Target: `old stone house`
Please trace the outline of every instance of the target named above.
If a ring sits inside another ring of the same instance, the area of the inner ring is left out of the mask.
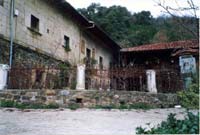
[[[36,66],[44,68],[52,65],[57,67],[61,64],[68,65],[75,67],[80,64],[86,64],[86,66],[92,66],[93,68],[108,69],[110,64],[116,61],[120,47],[103,31],[99,27],[77,12],[69,3],[64,0],[0,0],[0,64],[8,64],[12,62],[12,76],[10,80],[20,80],[15,78],[17,76],[25,77],[32,76],[25,80],[32,80],[30,87],[32,88],[32,83],[39,82],[44,82],[46,78],[50,78],[46,72],[51,72],[54,76],[58,71],[42,69],[42,70],[34,69],[30,71],[24,70],[20,72],[14,72],[14,67],[16,66],[32,68]],[[21,83],[15,81],[16,87],[17,89]],[[13,44],[13,50],[9,47]],[[27,81],[23,81],[23,84],[27,84]],[[41,87],[45,87],[43,83]],[[72,73],[76,76],[73,70]],[[66,78],[69,80],[70,76]]]
[[[123,82],[122,86],[129,90],[136,89],[140,91],[148,87],[148,80],[148,70],[153,73],[150,77],[151,79],[154,78],[155,87],[156,91],[161,92],[169,92],[173,93],[180,90],[187,88],[189,83],[191,79],[192,74],[197,72],[199,68],[199,40],[187,40],[183,41],[177,41],[165,43],[150,44],[133,47],[128,48],[124,48],[120,50],[120,60],[121,66],[126,71],[130,73],[124,73]],[[120,84],[120,74],[115,80]],[[141,87],[144,86],[145,88]]]
[[[13,1],[14,5],[14,14],[12,30],[13,34],[13,38],[15,47],[18,45],[22,46],[27,49],[31,49],[32,52],[43,54],[57,60],[64,61],[68,61],[72,65],[76,65],[82,62],[86,56],[87,57],[93,58],[99,65],[108,68],[110,63],[113,61],[116,54],[120,47],[105,33],[97,26],[92,22],[88,20],[83,16],[78,13],[71,5],[64,0],[4,0],[0,0],[0,42],[1,46],[5,45],[9,45],[11,33],[11,21],[10,17],[11,13],[11,2]],[[18,50],[13,49],[13,66],[20,58],[20,62],[25,61],[24,63],[35,62],[47,63],[48,59],[43,60],[35,56],[35,60],[33,54],[19,54],[19,52],[24,53]],[[1,47],[1,55],[0,62],[5,64],[8,63],[8,57],[9,53],[3,51],[7,50]]]
[[[193,63],[190,61],[194,60],[198,69],[199,55],[199,42],[195,40],[185,41],[180,41],[168,43],[161,43],[121,49],[109,36],[96,25],[80,14],[68,3],[64,0],[0,0],[0,64],[9,64],[10,60],[10,55],[12,52],[12,68],[9,75],[9,80],[10,88],[63,88],[76,83],[76,88],[85,89],[104,89],[131,90],[146,91],[148,79],[146,71],[150,69],[156,71],[157,84],[158,92],[173,92],[182,89],[183,77],[181,73],[187,77],[188,67],[186,63]],[[82,65],[86,65],[89,69],[82,73]],[[117,64],[108,70],[110,64],[117,62]],[[13,40],[13,50],[9,48]],[[80,72],[76,72],[77,65]],[[69,64],[74,69],[69,69]],[[61,67],[65,70],[56,69]]]

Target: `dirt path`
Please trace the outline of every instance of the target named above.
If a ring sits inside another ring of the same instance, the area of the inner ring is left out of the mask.
[[[24,112],[19,110],[9,111],[6,109],[0,109],[0,135],[128,135],[135,134],[135,128],[138,126],[146,126],[145,124],[151,122],[151,126],[156,125],[167,118],[168,113],[176,113],[179,118],[183,118],[185,110],[183,109],[155,109],[146,111],[140,110],[123,111],[117,110],[110,110],[112,111],[104,110],[95,110],[81,109],[73,111],[67,109],[63,110],[32,110],[28,112]]]

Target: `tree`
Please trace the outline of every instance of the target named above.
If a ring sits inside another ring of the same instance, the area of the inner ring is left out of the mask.
[[[134,13],[133,16],[133,20],[134,24],[141,25],[150,25],[152,23],[153,19],[153,18],[150,11],[142,11],[138,13]]]
[[[113,6],[108,8],[106,7],[100,6],[100,4],[97,4],[93,3],[86,9],[78,9],[79,12],[87,17],[92,20],[104,30],[116,41],[120,44],[127,44],[129,43],[127,39],[128,32],[130,27],[131,17],[132,17],[130,12],[124,7],[118,6]]]
[[[178,16],[175,14],[170,12],[171,16],[165,15],[155,18],[152,16],[150,11],[143,11],[136,13],[132,13],[128,11],[125,7],[118,6],[104,7],[97,3],[93,3],[86,8],[78,9],[78,11],[89,19],[93,21],[105,31],[114,40],[123,47],[130,47],[139,45],[155,43],[160,42],[169,42],[173,41],[182,40],[194,39],[198,35],[197,18],[195,18],[195,14],[190,16]],[[168,9],[161,1],[158,1],[158,5],[161,5],[167,9]]]
[[[157,5],[163,8],[164,12],[171,16],[174,20],[177,26],[178,25],[182,27],[182,28],[191,34],[192,34],[193,38],[194,38],[198,39],[199,33],[199,23],[198,25],[199,20],[197,16],[197,15],[196,11],[199,10],[199,7],[194,4],[193,0],[187,0],[187,6],[184,7],[180,6],[177,0],[173,0],[176,2],[177,6],[176,8],[170,7],[172,6],[167,5],[165,0],[160,0],[158,1],[154,1],[158,4]],[[188,20],[190,21],[190,25],[195,26],[193,27],[188,27]],[[186,12],[189,12],[188,16],[187,14],[186,16]],[[180,16],[184,16],[185,17],[180,17]]]

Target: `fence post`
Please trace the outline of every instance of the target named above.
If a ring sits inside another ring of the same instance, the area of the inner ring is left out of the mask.
[[[157,93],[156,82],[156,74],[155,70],[148,70],[146,71],[147,79],[147,90],[152,93]]]
[[[85,65],[77,65],[77,82],[76,89],[79,90],[84,90],[85,88]]]

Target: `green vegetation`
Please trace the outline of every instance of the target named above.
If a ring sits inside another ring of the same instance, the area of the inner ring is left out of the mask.
[[[16,103],[14,101],[10,100],[1,100],[0,103],[0,107],[12,107],[16,106]]]
[[[72,66],[71,65],[68,61],[64,61],[66,62],[59,63],[58,67],[61,69],[68,69]]]
[[[71,82],[70,88],[71,90],[75,90],[76,88],[76,83],[77,85],[76,78],[73,78]]]
[[[146,110],[155,108],[155,107],[149,104],[145,103],[137,103],[129,105],[122,104],[118,106],[116,105],[107,105],[101,106],[103,105],[97,105],[91,108],[94,109],[121,109],[119,110],[126,109],[130,109],[128,110],[133,109],[142,109]]]
[[[154,106],[149,104],[143,103],[135,103],[137,104],[133,104],[129,106],[131,109],[145,109],[143,110],[152,109],[156,107]]]
[[[14,108],[23,109],[58,109],[59,107],[60,106],[56,103],[43,104],[37,103],[19,103],[12,100],[0,100],[0,107]],[[80,106],[80,105],[75,103],[74,104],[70,104],[67,108],[72,109],[70,110],[75,110],[81,107]]]
[[[198,81],[199,83],[198,75],[194,75],[192,80],[193,80],[191,85],[190,86],[187,90],[178,92],[178,97],[180,101],[180,104],[184,107],[190,109],[199,109],[199,85]]]
[[[179,101],[180,99],[180,104],[184,107],[190,109],[198,109],[199,107],[199,94],[195,93],[196,92],[189,90],[185,90],[187,91],[182,91],[178,93]]]
[[[72,110],[76,110],[81,107],[80,106],[80,105],[75,103],[71,104],[67,107]]]
[[[60,70],[59,78],[54,80],[54,83],[55,81],[58,87],[61,86],[66,86],[70,87],[69,84],[69,80],[68,80],[70,76],[71,73],[72,75],[73,70],[72,72],[71,64],[67,61],[63,62],[58,65],[58,67]]]
[[[91,64],[93,65],[97,64],[97,60],[93,58],[91,58]]]
[[[16,108],[23,109],[55,109],[59,108],[59,105],[55,103],[51,103],[46,105],[38,103],[18,103],[12,100],[1,100],[0,103],[0,107]]]
[[[93,3],[86,8],[78,9],[80,13],[88,18],[88,19],[93,21],[99,26],[107,33],[111,36],[111,38],[121,45],[122,47],[126,47],[139,45],[152,43],[159,42],[167,42],[179,40],[193,39],[197,37],[194,34],[198,35],[198,19],[194,17],[189,16],[177,17],[162,16],[157,18],[153,18],[150,11],[142,11],[138,13],[132,13],[128,11],[125,7],[117,6],[106,7],[99,5],[101,4]]]
[[[64,48],[66,52],[70,52],[71,50],[69,47],[69,46],[65,47]]]
[[[145,128],[139,127],[136,128],[136,134],[199,134],[199,113],[196,115],[190,112],[188,112],[187,115],[184,120],[178,120],[175,118],[175,114],[169,114],[167,120],[168,121],[163,121],[161,124],[156,127],[151,128],[150,130],[146,130]]]

